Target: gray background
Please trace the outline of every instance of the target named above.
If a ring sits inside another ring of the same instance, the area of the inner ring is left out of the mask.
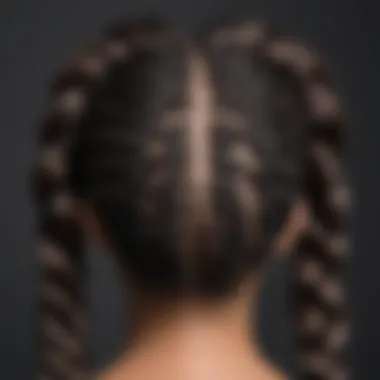
[[[126,12],[159,10],[185,28],[193,28],[212,14],[229,11],[261,17],[282,25],[292,34],[316,45],[330,61],[350,116],[349,136],[350,141],[348,162],[356,189],[357,204],[354,223],[354,255],[350,265],[348,280],[355,328],[354,363],[356,379],[380,380],[380,367],[378,363],[380,337],[379,260],[377,254],[380,237],[378,231],[380,204],[378,196],[380,191],[379,172],[379,138],[378,117],[380,50],[376,0],[297,0],[225,0],[217,2],[210,0],[140,0],[132,2],[124,0],[0,0],[0,116],[0,170],[1,176],[0,201],[0,375],[2,379],[27,380],[33,378],[37,348],[35,341],[36,316],[35,312],[37,272],[33,254],[33,224],[34,214],[28,191],[28,172],[35,149],[34,143],[37,123],[42,113],[48,81],[66,56],[93,36],[106,23]],[[100,252],[90,249],[88,292],[91,300],[91,332],[89,342],[94,365],[101,366],[117,352],[127,319],[127,295],[123,293],[113,263],[108,261]],[[274,266],[264,289],[261,328],[264,342],[272,357],[288,369],[292,367],[289,320],[285,317],[284,284],[285,265],[280,263]]]

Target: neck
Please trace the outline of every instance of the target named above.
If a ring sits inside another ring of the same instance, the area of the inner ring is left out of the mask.
[[[189,374],[185,378],[194,379],[212,378],[225,379],[238,378],[242,379],[251,378],[257,373],[260,379],[266,379],[262,373],[269,373],[273,375],[267,379],[278,379],[273,376],[274,371],[261,354],[259,350],[255,332],[252,326],[255,322],[255,306],[251,301],[256,298],[257,288],[251,285],[242,287],[241,291],[233,297],[217,301],[203,300],[158,300],[145,297],[135,298],[133,312],[133,324],[131,342],[121,360],[122,365],[132,367],[134,362],[137,373],[140,362],[140,367],[148,361],[151,367],[162,373],[173,372],[173,368],[179,373],[172,378],[183,378],[184,373]],[[148,379],[150,375],[143,375]]]

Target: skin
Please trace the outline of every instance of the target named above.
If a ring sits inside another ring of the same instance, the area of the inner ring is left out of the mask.
[[[211,303],[197,299],[172,300],[168,299],[155,299],[143,294],[135,286],[132,296],[132,338],[119,357],[97,376],[97,380],[173,380],[182,379],[187,380],[216,378],[221,380],[240,379],[281,380],[286,378],[285,374],[268,361],[260,348],[255,329],[252,330],[252,322],[256,319],[258,292],[262,272],[242,282],[240,289],[232,297]],[[287,221],[275,240],[273,252],[289,252],[297,239],[307,227],[308,219],[308,211],[301,199],[294,204]],[[102,231],[101,225],[90,205],[78,201],[78,216],[88,236],[104,247],[110,248],[109,242]]]

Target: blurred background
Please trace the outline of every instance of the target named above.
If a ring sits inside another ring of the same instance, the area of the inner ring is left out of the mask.
[[[376,0],[141,0],[137,1],[117,0],[0,0],[0,272],[0,377],[5,380],[31,380],[35,374],[37,352],[36,329],[37,269],[33,252],[34,212],[29,189],[29,169],[35,153],[35,139],[38,123],[47,100],[47,86],[57,69],[67,56],[97,34],[100,28],[121,15],[158,11],[183,29],[191,31],[210,18],[222,14],[251,15],[280,25],[290,34],[316,46],[330,63],[350,118],[349,135],[348,164],[355,189],[355,216],[353,226],[354,248],[347,275],[347,281],[354,324],[353,359],[355,379],[368,380],[380,379],[380,259],[378,252],[380,245],[380,152],[379,103],[380,73],[380,32]],[[88,345],[94,367],[103,367],[118,351],[124,334],[128,334],[128,295],[123,288],[114,263],[100,252],[89,246],[87,292],[90,305],[90,331]],[[285,302],[287,267],[285,262],[276,262],[272,267],[263,288],[260,327],[262,341],[271,358],[290,372],[292,367],[292,355],[291,326]]]

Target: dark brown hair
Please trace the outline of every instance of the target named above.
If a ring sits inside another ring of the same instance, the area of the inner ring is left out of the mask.
[[[158,21],[149,19],[118,24],[106,30],[100,39],[81,53],[65,68],[52,87],[52,104],[44,121],[40,139],[41,153],[36,175],[36,197],[39,209],[39,231],[38,254],[44,270],[42,289],[42,321],[44,356],[40,379],[84,379],[83,344],[84,311],[81,290],[83,278],[83,232],[76,216],[75,198],[83,200],[92,205],[121,264],[144,291],[161,296],[182,296],[220,297],[234,291],[242,280],[253,273],[270,251],[275,234],[280,230],[295,200],[301,197],[307,202],[312,223],[298,242],[291,259],[294,269],[292,279],[293,292],[292,307],[297,329],[298,355],[298,380],[348,379],[348,369],[345,353],[348,331],[341,271],[347,249],[348,189],[341,161],[345,134],[344,117],[330,77],[318,54],[263,24],[251,21],[222,22],[202,32],[199,38],[189,42]]]

